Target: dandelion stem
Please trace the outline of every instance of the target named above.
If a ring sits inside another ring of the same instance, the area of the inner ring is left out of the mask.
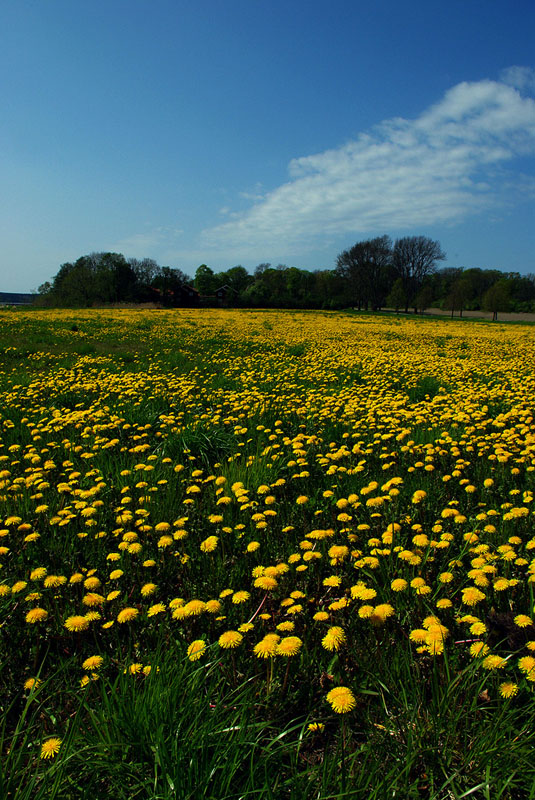
[[[290,665],[290,659],[288,658],[282,688],[282,695],[284,695],[286,690],[289,675]]]

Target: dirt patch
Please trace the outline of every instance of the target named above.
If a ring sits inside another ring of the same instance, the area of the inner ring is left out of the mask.
[[[499,312],[498,315],[498,322],[530,322],[535,323],[535,313]],[[465,310],[462,314],[462,319],[480,319],[492,321],[492,312],[481,311],[469,311]],[[429,308],[424,312],[423,316],[439,316],[451,317],[451,311],[438,308]],[[452,319],[460,319],[459,312],[455,311]],[[393,309],[383,309],[386,311],[391,311],[395,313]],[[407,316],[413,316],[410,312]],[[400,311],[399,314],[405,313]]]

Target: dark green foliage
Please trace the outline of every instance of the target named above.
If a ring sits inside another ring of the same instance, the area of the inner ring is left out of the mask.
[[[118,253],[93,253],[61,266],[54,279],[39,286],[38,305],[69,307],[150,303],[160,306],[189,306],[196,305],[259,308],[339,309],[351,307],[374,311],[385,308],[421,311],[435,306],[462,317],[464,311],[491,310],[495,320],[500,311],[535,312],[535,276],[476,268],[448,267],[436,270],[437,262],[445,258],[439,243],[423,236],[404,237],[393,244],[386,235],[358,242],[338,255],[335,269],[307,270],[281,264],[274,267],[267,263],[259,264],[251,275],[241,264],[217,273],[204,263],[197,268],[193,283],[181,270],[159,265],[152,259],[129,259]]]
[[[46,281],[40,288],[40,305],[67,307],[87,307],[99,305],[129,303],[157,302],[162,305],[192,305],[183,289],[189,280],[181,270],[158,266],[152,259],[137,260],[132,258],[128,263],[122,254],[112,253],[93,253],[82,257],[75,262],[63,264],[51,283]]]

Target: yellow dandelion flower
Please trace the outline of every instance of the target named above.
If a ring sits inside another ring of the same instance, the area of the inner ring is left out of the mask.
[[[201,658],[205,654],[206,648],[206,644],[204,640],[199,639],[194,641],[187,647],[187,656],[190,661],[195,661]]]
[[[277,587],[278,583],[276,579],[272,577],[264,575],[255,579],[254,584],[255,587],[260,588],[264,590],[269,591]]]
[[[325,723],[313,722],[308,724],[307,728],[310,732],[314,733],[318,732],[319,733],[323,732],[325,728]]]
[[[131,607],[127,607],[119,612],[117,616],[117,621],[120,625],[131,621],[135,619],[139,614],[139,609]]]
[[[342,714],[350,712],[356,705],[356,700],[353,694],[349,688],[342,686],[338,686],[329,691],[326,697],[327,701],[331,706],[335,713]]]
[[[282,638],[278,644],[276,650],[276,654],[282,656],[291,657],[297,655],[303,644],[302,640],[296,636],[288,636]]]
[[[471,625],[469,629],[471,634],[478,636],[485,634],[487,631],[487,626],[482,622],[476,622]]]
[[[90,592],[85,595],[82,599],[83,604],[89,607],[93,607],[98,605],[102,605],[105,601],[105,597],[99,594],[94,592]]]
[[[79,632],[85,630],[89,627],[89,620],[85,616],[79,615],[75,615],[69,617],[65,620],[64,625],[69,631],[74,632]]]
[[[510,681],[507,681],[500,684],[499,689],[500,695],[504,698],[508,699],[515,696],[518,692],[518,684]]]
[[[102,665],[104,661],[103,657],[99,655],[94,655],[96,656],[91,656],[85,659],[82,664],[82,668],[87,671],[95,670],[99,669]]]
[[[395,611],[393,607],[387,603],[383,603],[385,604],[380,604],[374,607],[373,613],[371,616],[371,621],[376,624],[380,624],[385,623],[386,619],[394,615]]]
[[[475,658],[482,658],[486,656],[489,652],[490,648],[485,643],[481,641],[477,641],[472,644],[470,648],[470,655]]]
[[[170,524],[166,522],[161,522],[156,524],[154,530],[162,533],[170,530],[171,528]]]
[[[239,646],[243,642],[243,637],[241,633],[233,630],[229,630],[220,635],[218,642],[219,646],[224,649],[233,649]]]
[[[100,588],[101,582],[96,576],[92,576],[87,578],[84,582],[83,587],[90,591]],[[46,581],[45,584],[46,586]]]
[[[423,629],[414,629],[410,632],[409,637],[411,641],[419,643],[427,641],[428,631],[422,628]]]
[[[250,597],[250,593],[244,590],[240,590],[232,594],[232,604],[240,604],[246,602]]]
[[[205,602],[197,599],[193,599],[184,605],[184,609],[186,616],[195,616],[199,615],[205,611],[206,606]]]
[[[43,742],[41,747],[40,758],[43,759],[50,759],[55,757],[59,751],[62,743],[61,739],[57,737],[51,737]]]
[[[30,574],[30,580],[40,580],[45,577],[47,573],[47,569],[44,567],[39,567],[34,569],[33,569]]]
[[[290,621],[282,621],[284,622],[278,624],[276,627],[277,630],[283,632],[291,632],[295,629],[295,625],[294,622]]]
[[[489,654],[483,659],[482,664],[483,668],[489,670],[499,669],[503,669],[507,664],[507,660],[498,655],[494,654]]]
[[[246,633],[253,629],[254,627],[254,623],[249,622],[241,624],[238,628],[239,633]]]
[[[328,630],[322,640],[322,645],[326,650],[333,651],[338,651],[342,645],[346,643],[346,636],[344,630],[338,626],[331,626]]]
[[[164,603],[158,603],[153,605],[148,609],[147,616],[150,617],[157,615],[166,611],[166,607]]]
[[[48,611],[40,607],[36,607],[27,612],[26,617],[26,622],[29,624],[34,624],[46,620],[48,616]]]
[[[421,588],[421,587],[425,586],[425,581],[422,577],[418,577],[413,579],[410,583],[411,587],[415,589]]]
[[[204,540],[200,545],[200,550],[206,553],[213,552],[217,547],[219,541],[217,536],[210,536]]]
[[[24,685],[24,689],[30,691],[30,690],[38,688],[39,686],[42,682],[40,679],[36,678],[29,678],[25,681]]]
[[[475,587],[471,586],[462,590],[462,602],[466,605],[473,606],[486,599],[485,594]]]
[[[174,540],[172,536],[166,535],[162,535],[159,539],[157,543],[157,547],[160,549],[164,549],[172,545]]]
[[[518,660],[518,668],[528,676],[530,675],[535,677],[535,657],[531,656],[524,656]]]
[[[280,641],[280,636],[277,634],[267,634],[262,640],[255,645],[253,652],[259,658],[266,658],[274,656],[276,654],[278,642]]]
[[[327,587],[336,587],[340,586],[341,582],[342,582],[340,577],[338,576],[333,575],[328,577],[323,580],[323,585]]]

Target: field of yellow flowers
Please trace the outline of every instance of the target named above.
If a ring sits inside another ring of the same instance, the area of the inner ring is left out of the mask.
[[[535,350],[534,327],[324,312],[181,310],[0,311],[0,698],[3,796],[17,798],[345,798],[534,798],[535,585]]]

